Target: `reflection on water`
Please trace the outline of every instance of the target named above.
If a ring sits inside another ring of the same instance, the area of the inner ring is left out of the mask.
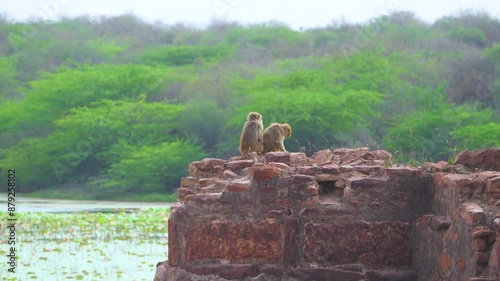
[[[45,199],[24,197],[18,194],[15,198],[16,212],[41,212],[62,213],[85,212],[94,212],[109,213],[126,210],[144,209],[153,208],[170,208],[174,203],[156,202],[125,202],[103,201],[75,200]],[[6,207],[7,197],[7,193],[0,193],[0,204]]]

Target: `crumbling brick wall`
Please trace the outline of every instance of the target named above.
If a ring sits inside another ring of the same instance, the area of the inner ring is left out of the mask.
[[[477,171],[475,164],[448,165],[444,163],[429,163],[422,168],[390,167],[391,155],[384,151],[372,151],[362,148],[319,151],[309,158],[302,153],[279,152],[266,154],[263,159],[235,157],[228,160],[208,159],[192,163],[189,169],[190,177],[182,178],[178,203],[173,207],[169,221],[169,246],[168,261],[158,265],[155,280],[367,280],[497,280],[500,262],[499,219],[500,191],[500,171]],[[495,155],[489,169],[495,170]],[[488,153],[500,153],[494,148]]]

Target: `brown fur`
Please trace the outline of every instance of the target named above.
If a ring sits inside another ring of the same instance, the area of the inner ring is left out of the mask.
[[[263,142],[264,152],[282,151],[286,152],[286,150],[283,142],[285,138],[291,137],[292,130],[288,123],[281,124],[279,123],[272,123],[269,127],[265,129],[263,136]]]
[[[254,112],[250,112],[247,117],[247,121],[244,125],[240,139],[240,152],[242,156],[248,155],[252,152],[256,152],[258,154],[262,154],[263,150],[263,123],[261,114]]]

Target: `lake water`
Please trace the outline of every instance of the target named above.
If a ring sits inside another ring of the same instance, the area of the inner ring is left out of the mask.
[[[9,236],[9,230],[2,226],[9,217],[7,211],[7,193],[0,193],[0,271],[0,280],[40,280],[44,281],[77,280],[153,280],[157,262],[166,260],[168,248],[167,220],[171,203],[160,203],[66,200],[30,198],[16,195],[16,252],[17,258],[16,273],[7,272],[7,262],[10,246],[4,238]]]
[[[79,212],[111,212],[118,209],[125,209],[129,210],[155,208],[170,208],[174,203],[156,202],[125,202],[103,201],[71,200],[47,199],[23,197],[22,195],[16,194],[16,212],[60,212],[64,213]],[[7,193],[0,193],[0,208],[7,207]]]

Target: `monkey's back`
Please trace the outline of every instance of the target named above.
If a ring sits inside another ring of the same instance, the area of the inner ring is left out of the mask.
[[[263,149],[262,142],[263,127],[262,122],[256,121],[250,121],[245,123],[240,139],[240,151],[243,156],[251,152],[256,152],[261,155]]]

